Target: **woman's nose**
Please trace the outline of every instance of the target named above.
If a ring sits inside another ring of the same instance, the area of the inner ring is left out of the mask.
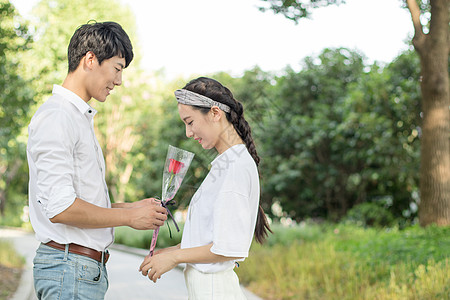
[[[192,131],[186,126],[186,136],[189,138],[191,138],[193,135]]]

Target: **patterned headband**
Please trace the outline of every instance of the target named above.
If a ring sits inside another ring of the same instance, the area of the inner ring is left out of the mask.
[[[230,107],[222,103],[213,100],[207,97],[185,89],[179,89],[174,92],[176,98],[179,103],[194,106],[207,107],[211,107],[216,106],[218,107],[225,112],[229,113],[231,111]]]

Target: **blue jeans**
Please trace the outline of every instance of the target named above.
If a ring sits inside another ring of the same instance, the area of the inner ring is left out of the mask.
[[[67,248],[63,251],[41,244],[36,252],[33,269],[34,283],[36,294],[38,299],[49,300],[67,300],[71,299],[90,300],[104,299],[104,297],[109,285],[105,265],[85,256],[69,253]]]

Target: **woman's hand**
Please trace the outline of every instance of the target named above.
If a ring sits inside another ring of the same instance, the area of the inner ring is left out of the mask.
[[[169,271],[178,265],[178,263],[175,258],[172,252],[176,250],[168,250],[171,248],[168,248],[158,251],[158,254],[155,253],[152,257],[148,256],[147,255],[139,269],[143,276],[148,276],[150,280],[156,283],[157,280],[160,279],[163,274]]]
[[[180,245],[160,250],[151,257],[147,256],[141,265],[139,270],[144,276],[148,276],[150,280],[155,282],[166,272],[172,269],[180,263],[214,263],[242,259],[239,257],[228,257],[212,253],[210,250],[213,244],[212,243],[207,245],[198,247],[190,248],[180,249]]]
[[[156,255],[164,253],[169,252],[180,249],[180,244],[177,244],[177,245],[170,247],[159,249],[154,251],[154,255]]]

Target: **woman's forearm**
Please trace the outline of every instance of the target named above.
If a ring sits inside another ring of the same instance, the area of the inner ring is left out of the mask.
[[[160,254],[146,257],[138,270],[145,276],[148,276],[150,280],[156,282],[161,276],[181,263],[214,263],[235,260],[239,257],[227,257],[215,254],[210,251],[212,243],[204,246],[192,248],[178,249],[171,251],[165,251]]]
[[[175,259],[178,264],[183,263],[213,263],[222,262],[226,261],[239,259],[239,257],[229,257],[215,254],[211,252],[211,248],[213,244],[212,243],[207,245],[198,247],[191,248],[179,249],[173,252]]]

